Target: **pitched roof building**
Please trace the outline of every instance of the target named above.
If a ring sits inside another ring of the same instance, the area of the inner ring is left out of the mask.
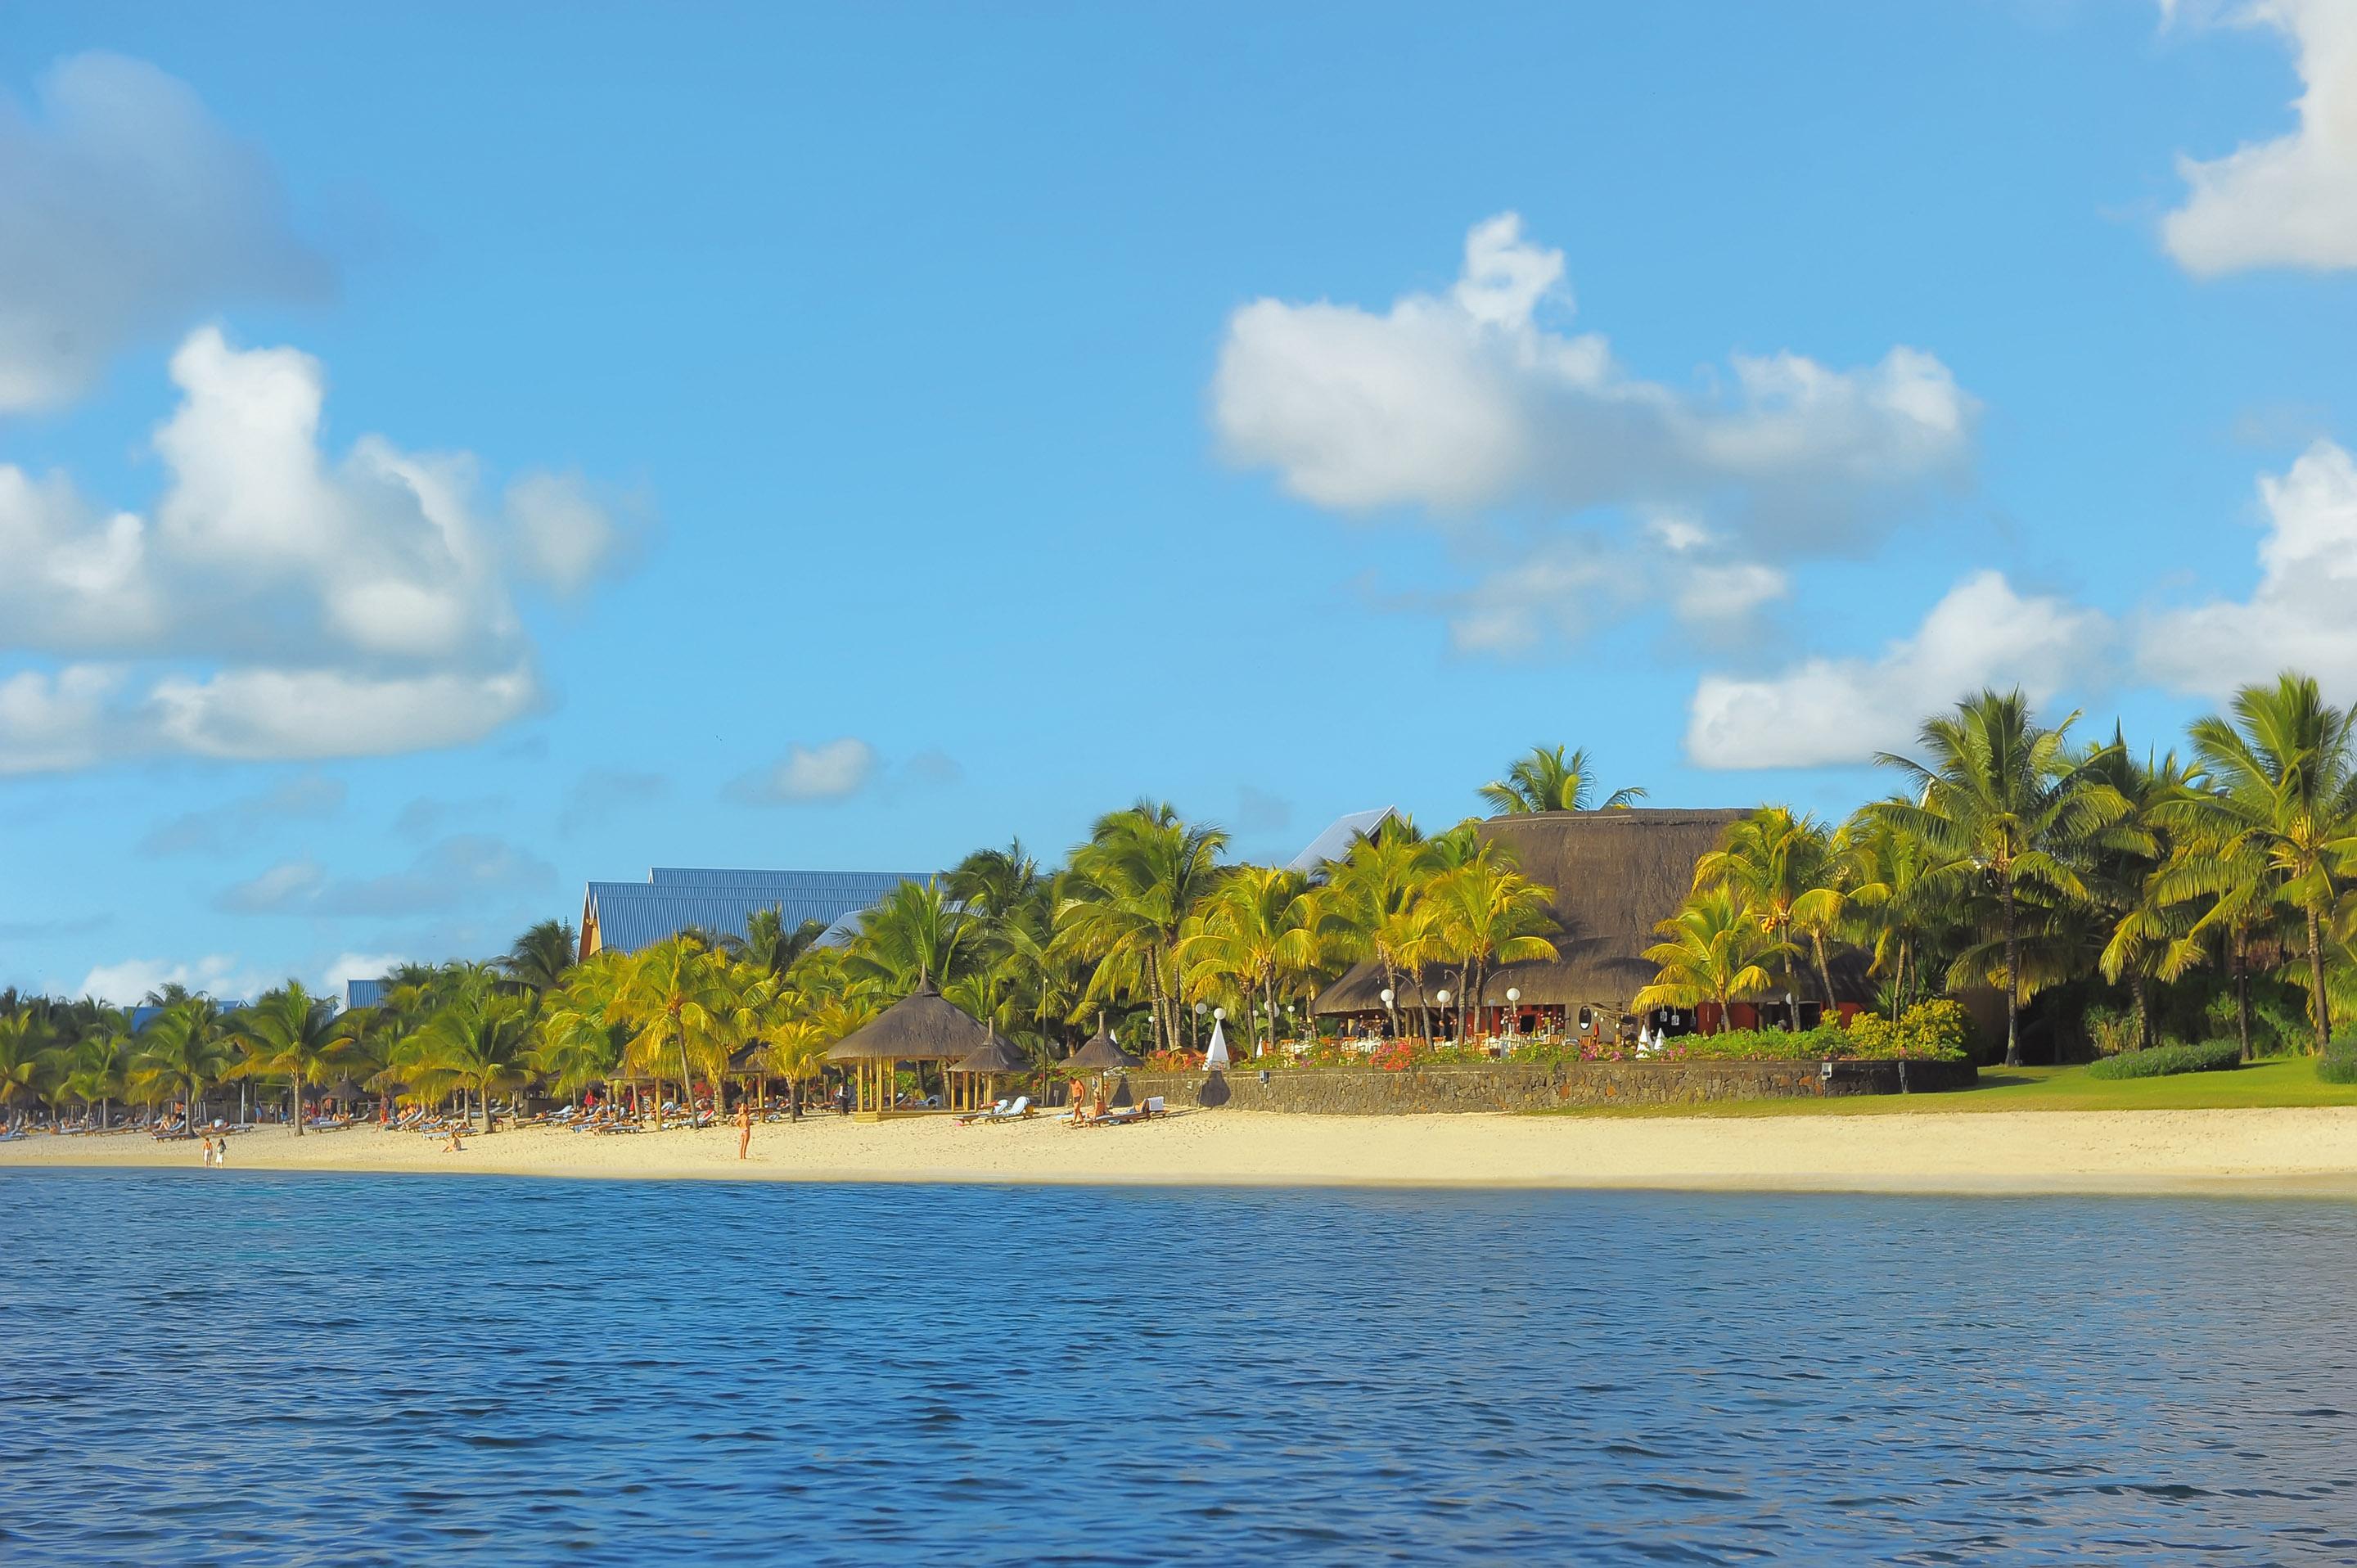
[[[645,882],[591,882],[587,884],[580,929],[580,955],[584,958],[601,950],[635,951],[693,928],[717,937],[745,937],[750,917],[756,910],[775,909],[789,930],[812,918],[830,928],[826,941],[842,940],[854,919],[902,882],[926,879],[930,873],[841,872],[656,867]]]

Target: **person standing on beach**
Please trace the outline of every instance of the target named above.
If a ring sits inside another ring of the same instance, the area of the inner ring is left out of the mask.
[[[737,1122],[739,1135],[738,1160],[747,1160],[752,1124],[752,1114],[749,1101],[740,1101]]]
[[[204,1167],[210,1168],[213,1163],[213,1140],[210,1134],[205,1134],[202,1139],[200,1160]]]

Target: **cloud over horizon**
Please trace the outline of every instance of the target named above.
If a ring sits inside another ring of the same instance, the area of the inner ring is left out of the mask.
[[[13,569],[0,583],[0,648],[39,661],[0,677],[0,774],[62,770],[160,754],[250,761],[382,755],[472,742],[543,703],[532,644],[515,608],[519,575],[578,589],[605,557],[615,531],[576,481],[527,474],[510,491],[510,510],[487,515],[475,499],[477,463],[468,453],[409,454],[379,435],[363,435],[338,460],[320,447],[327,381],[318,360],[289,348],[240,349],[210,326],[191,333],[170,361],[182,401],[153,437],[168,478],[150,516],[97,509],[60,473],[38,478],[0,463],[0,551]],[[510,566],[515,551],[540,562],[527,571]]]

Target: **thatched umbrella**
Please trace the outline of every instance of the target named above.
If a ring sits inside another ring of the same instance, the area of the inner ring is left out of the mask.
[[[992,1027],[984,1044],[971,1054],[950,1066],[949,1071],[970,1079],[979,1075],[983,1083],[978,1092],[970,1090],[973,1110],[995,1100],[996,1081],[1001,1074],[1027,1071],[1032,1064],[1019,1048]]]
[[[1142,1066],[1142,1060],[1127,1052],[1107,1033],[1101,1028],[1099,1033],[1068,1057],[1061,1065],[1066,1068],[1092,1073],[1112,1070],[1126,1070]]]
[[[990,1034],[981,1023],[940,995],[930,983],[923,983],[913,993],[892,1004],[867,1024],[835,1044],[828,1052],[829,1060],[857,1064],[864,1115],[879,1115],[891,1110],[891,1088],[899,1062],[936,1061],[945,1064],[963,1059],[986,1045]]]

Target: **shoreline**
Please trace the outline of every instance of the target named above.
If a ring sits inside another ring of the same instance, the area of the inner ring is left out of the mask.
[[[1650,1190],[2001,1196],[2190,1196],[2357,1198],[2357,1107],[2217,1110],[1932,1112],[1867,1118],[1652,1118],[1604,1120],[1473,1113],[1369,1117],[1194,1110],[1136,1127],[1076,1130],[1045,1118],[1011,1125],[957,1128],[942,1118],[860,1124],[830,1115],[755,1127],[749,1160],[736,1160],[734,1127],[611,1136],[530,1128],[468,1137],[462,1154],[444,1154],[441,1139],[361,1127],[296,1136],[278,1127],[231,1135],[229,1170],[399,1175],[451,1174],[565,1179],[1479,1190]],[[50,1169],[200,1169],[195,1142],[121,1133],[35,1136],[0,1144],[0,1172]]]

